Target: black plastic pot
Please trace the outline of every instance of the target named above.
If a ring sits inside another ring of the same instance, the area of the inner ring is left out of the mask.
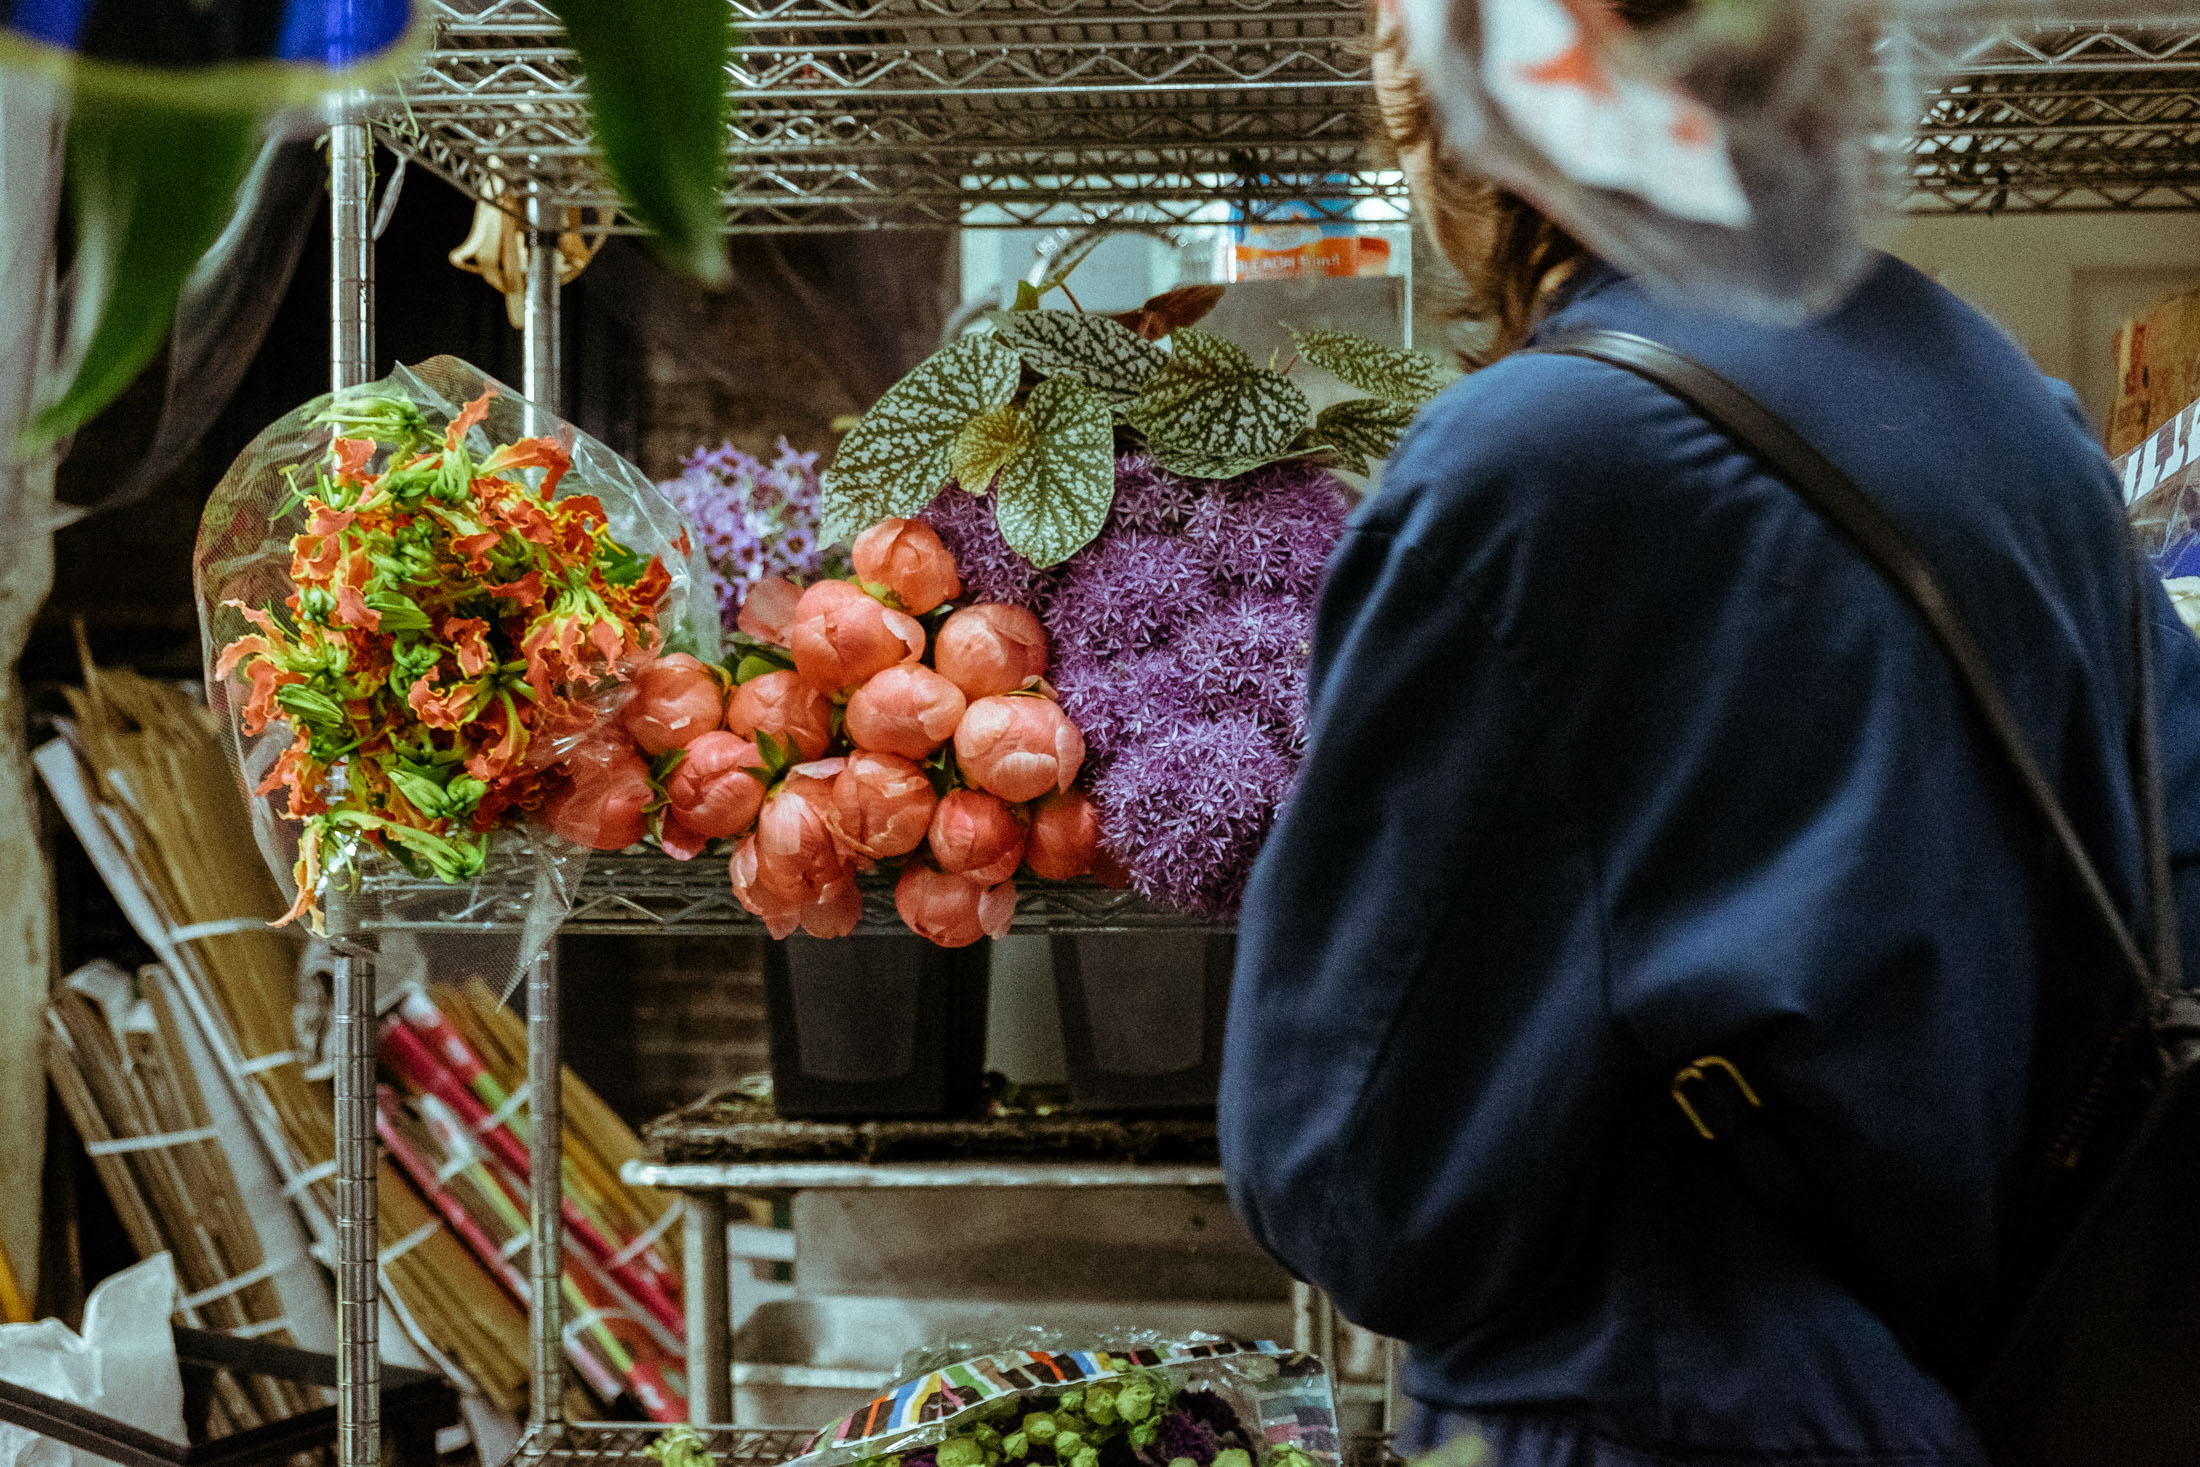
[[[1125,933],[1059,937],[1054,940],[1054,969],[1068,1081],[1078,1108],[1095,1113],[1185,1110],[1213,1107],[1218,1089],[1224,1024],[1235,951],[1234,934],[1186,933]]]
[[[800,934],[767,946],[765,968],[775,1109],[785,1119],[817,1119],[938,1117],[973,1113],[982,1104],[989,943],[948,951],[915,936],[852,936],[823,942]]]

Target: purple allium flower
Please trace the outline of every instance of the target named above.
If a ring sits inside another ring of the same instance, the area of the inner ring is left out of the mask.
[[[994,602],[1017,606],[1041,615],[1058,579],[1057,573],[1036,568],[1006,544],[995,525],[992,499],[967,494],[958,487],[949,486],[920,517],[935,530],[954,557],[964,586],[963,604]]]
[[[1185,537],[1200,548],[1218,576],[1253,589],[1311,594],[1319,589],[1328,557],[1343,531],[1349,510],[1346,487],[1326,470],[1289,460],[1213,486],[1192,509]]]
[[[1202,482],[1180,476],[1162,467],[1143,451],[1124,454],[1117,459],[1114,498],[1105,534],[1121,530],[1142,530],[1160,533],[1176,533],[1183,528],[1202,491]]]
[[[1081,646],[1066,647],[1052,674],[1063,707],[1086,739],[1089,769],[1096,778],[1115,758],[1166,731],[1198,722],[1201,716],[1197,691],[1176,653],[1162,650],[1121,658],[1096,655]]]
[[[786,575],[805,581],[823,574],[826,562],[818,544],[822,494],[815,453],[799,453],[781,438],[778,456],[769,466],[726,441],[714,449],[699,449],[682,463],[682,474],[657,486],[694,529],[698,546],[710,567],[724,626],[732,628],[751,584],[770,575]]]
[[[1295,727],[1303,731],[1306,668],[1311,654],[1311,607],[1305,597],[1277,593],[1243,592],[1188,627],[1178,639],[1174,650],[1203,712],[1216,717],[1237,710],[1253,712],[1289,743]]]
[[[1118,756],[1093,783],[1104,842],[1128,868],[1133,886],[1146,897],[1202,916],[1224,916],[1237,909],[1254,860],[1295,777],[1295,764],[1265,727],[1250,714],[1233,715],[1160,733]]]
[[[1143,531],[1125,531],[1104,536],[1068,562],[1047,614],[1050,638],[1059,647],[1078,647],[1096,656],[1116,656],[1148,649],[1162,643],[1215,605],[1220,596],[1201,553],[1187,540]]]

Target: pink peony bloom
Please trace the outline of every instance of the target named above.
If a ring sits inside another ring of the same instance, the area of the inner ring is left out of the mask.
[[[987,604],[963,608],[951,614],[937,632],[933,659],[936,669],[972,700],[1014,692],[1047,673],[1048,647],[1045,631],[1037,617],[1021,607]]]
[[[1014,882],[1004,882],[988,887],[965,876],[943,872],[921,860],[909,861],[895,889],[896,910],[910,930],[944,948],[966,947],[987,936],[1004,937],[1009,933],[1016,905]]]
[[[852,545],[852,567],[862,581],[888,589],[907,612],[920,617],[961,594],[962,588],[955,561],[934,528],[917,519],[886,519],[862,533]]]
[[[815,689],[829,696],[844,694],[890,666],[920,659],[926,648],[925,630],[913,617],[887,607],[849,582],[829,579],[807,589],[799,601],[790,641],[798,674]]]
[[[631,746],[622,740],[597,743],[569,758],[562,767],[566,781],[542,806],[545,819],[555,834],[593,850],[620,851],[642,839],[647,829],[647,809],[653,798],[647,764]]]
[[[964,875],[988,887],[1011,878],[1025,859],[1026,830],[1002,799],[980,791],[957,788],[940,799],[929,828],[929,845],[934,862],[945,872]]]
[[[921,664],[909,663],[890,667],[869,679],[852,696],[846,708],[846,731],[859,748],[920,760],[926,758],[954,735],[967,707],[965,695],[953,682]]]
[[[750,587],[741,605],[737,620],[737,630],[762,642],[783,647],[789,645],[796,607],[802,594],[800,589],[784,577],[773,576],[758,581]]]
[[[840,760],[797,767],[763,804],[756,827],[756,886],[772,897],[797,908],[816,902],[830,886],[852,875],[852,862],[834,839],[827,821],[832,778],[840,772]]]
[[[622,723],[646,753],[656,755],[687,747],[699,734],[720,727],[726,701],[717,681],[699,660],[685,654],[672,654],[647,663],[633,677],[634,696],[622,712]]]
[[[961,768],[970,783],[1017,805],[1071,787],[1086,751],[1081,733],[1056,703],[1040,696],[991,696],[972,703],[955,733],[955,749]]]
[[[702,734],[691,745],[665,785],[670,809],[666,828],[675,817],[684,827],[707,839],[741,835],[756,818],[767,790],[758,776],[764,764],[753,743],[730,732],[720,730]]]
[[[832,738],[832,709],[826,698],[789,669],[764,674],[738,686],[726,703],[725,726],[734,733],[753,742],[759,730],[782,742],[792,742],[806,759],[821,758]]]
[[[859,751],[849,756],[841,773],[835,778],[826,817],[831,831],[847,851],[874,860],[906,855],[924,842],[938,800],[928,779],[916,763],[900,755]]]
[[[820,939],[834,939],[846,936],[859,924],[863,914],[862,896],[852,876],[825,889],[816,900],[802,909],[799,919],[802,929],[812,937]]]
[[[799,926],[804,904],[790,901],[760,886],[757,836],[751,835],[738,843],[729,861],[729,871],[732,891],[742,906],[763,921],[770,936],[776,939],[786,938]]]
[[[658,843],[665,853],[674,859],[682,861],[692,860],[704,850],[710,838],[684,823],[676,812],[667,809],[663,814],[658,836]]]
[[[1025,858],[1034,874],[1047,880],[1070,880],[1092,872],[1099,847],[1099,821],[1097,808],[1082,791],[1072,788],[1046,797],[1033,808]]]

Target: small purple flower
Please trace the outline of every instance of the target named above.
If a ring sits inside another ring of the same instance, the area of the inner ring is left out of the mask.
[[[1346,487],[1326,470],[1288,460],[1213,486],[1191,509],[1185,537],[1198,546],[1218,576],[1253,589],[1310,594],[1318,590],[1330,552],[1342,534],[1349,511]]]
[[[1203,483],[1176,474],[1160,466],[1146,452],[1131,452],[1117,459],[1115,496],[1105,534],[1123,530],[1142,530],[1160,533],[1174,533],[1182,529],[1201,493]]]
[[[818,544],[821,493],[815,453],[799,453],[781,438],[778,457],[768,466],[727,441],[713,449],[699,449],[683,461],[681,474],[657,487],[695,529],[697,544],[709,564],[723,622],[730,630],[751,584],[770,575],[813,577],[823,570],[823,558]]]
[[[1193,724],[1151,737],[1114,760],[1092,786],[1106,846],[1126,864],[1133,886],[1145,897],[1202,916],[1228,916],[1239,904],[1254,859],[1295,776],[1295,764],[1260,721],[1245,713]]]
[[[1220,598],[1202,555],[1188,540],[1142,531],[1124,531],[1102,537],[1067,563],[1047,614],[1050,637],[1058,646],[1077,646],[1094,655],[1116,656],[1148,649],[1165,642],[1186,625],[1211,609]]]
[[[1253,712],[1290,744],[1303,739],[1305,674],[1311,653],[1311,608],[1306,598],[1279,593],[1243,592],[1188,627],[1176,642],[1176,654],[1203,713],[1216,717],[1238,710]]]
[[[1063,707],[1086,739],[1089,768],[1095,776],[1117,757],[1160,734],[1198,722],[1202,716],[1196,688],[1178,656],[1172,651],[1157,651],[1120,658],[1094,655],[1088,648],[1065,647],[1052,675]]]
[[[993,501],[950,485],[920,517],[936,531],[956,561],[964,587],[963,604],[996,603],[1018,606],[1041,615],[1058,580],[1057,573],[1036,568],[1006,544],[995,525]]]

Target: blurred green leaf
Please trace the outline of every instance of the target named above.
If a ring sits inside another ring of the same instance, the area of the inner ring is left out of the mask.
[[[37,416],[28,436],[46,443],[76,429],[119,396],[160,347],[169,332],[181,292],[200,259],[217,239],[234,208],[236,194],[259,149],[261,125],[257,115],[171,108],[86,91],[76,98],[68,125],[66,175],[74,215],[79,306],[89,334],[84,356],[64,396]]]
[[[726,69],[734,37],[731,6],[724,0],[547,0],[571,39],[587,84],[591,119],[608,170],[635,217],[653,232],[655,248],[676,269],[708,285],[722,285],[731,277],[722,233],[721,183],[729,112]]]

